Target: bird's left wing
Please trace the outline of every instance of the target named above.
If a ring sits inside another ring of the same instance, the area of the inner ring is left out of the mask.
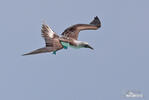
[[[70,27],[65,30],[62,34],[62,35],[66,37],[70,37],[77,40],[78,38],[79,32],[82,30],[97,30],[100,26],[101,28],[101,23],[98,17],[96,16],[93,21],[89,24],[77,24]]]

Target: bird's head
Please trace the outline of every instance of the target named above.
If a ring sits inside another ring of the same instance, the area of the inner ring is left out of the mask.
[[[82,42],[82,47],[87,48],[91,48],[89,49],[95,50],[86,42]]]

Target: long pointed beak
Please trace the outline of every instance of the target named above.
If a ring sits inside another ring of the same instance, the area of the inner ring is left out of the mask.
[[[89,48],[93,50],[95,49],[93,48],[89,45],[86,47]]]

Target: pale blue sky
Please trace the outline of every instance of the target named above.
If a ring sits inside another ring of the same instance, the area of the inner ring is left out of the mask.
[[[0,65],[0,100],[125,100],[130,99],[123,96],[127,91],[132,90],[140,91],[145,96],[139,100],[145,100],[149,99],[148,95],[149,91],[148,83],[149,84],[149,44],[149,0],[0,0],[0,34],[1,32],[0,41],[1,48],[0,57],[1,60]],[[79,23],[89,23],[95,16],[98,16],[102,23],[102,27],[96,31],[83,31],[80,33],[79,40],[86,41],[96,49],[93,51],[89,49],[78,49],[80,50],[71,49],[58,51],[56,56],[49,53],[30,56],[21,56],[22,54],[44,46],[44,41],[41,36],[41,26],[43,19],[57,34],[61,34],[65,29],[71,25]]]

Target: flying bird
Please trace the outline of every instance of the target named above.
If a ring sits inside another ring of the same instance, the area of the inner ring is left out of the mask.
[[[66,49],[69,47],[76,48],[89,48],[93,50],[93,49],[87,42],[79,41],[78,38],[79,32],[83,30],[96,30],[101,27],[101,23],[98,17],[96,17],[98,16],[94,17],[93,21],[92,21],[88,24],[76,24],[71,26],[64,30],[64,32],[60,35],[62,36],[58,36],[47,24],[44,23],[43,22],[41,31],[42,35],[43,39],[44,37],[45,43],[45,47],[41,48],[38,49],[28,53],[24,54],[23,55],[23,56],[28,55],[43,53],[49,52],[53,52],[53,54],[56,54],[57,51],[63,49],[63,48]]]

